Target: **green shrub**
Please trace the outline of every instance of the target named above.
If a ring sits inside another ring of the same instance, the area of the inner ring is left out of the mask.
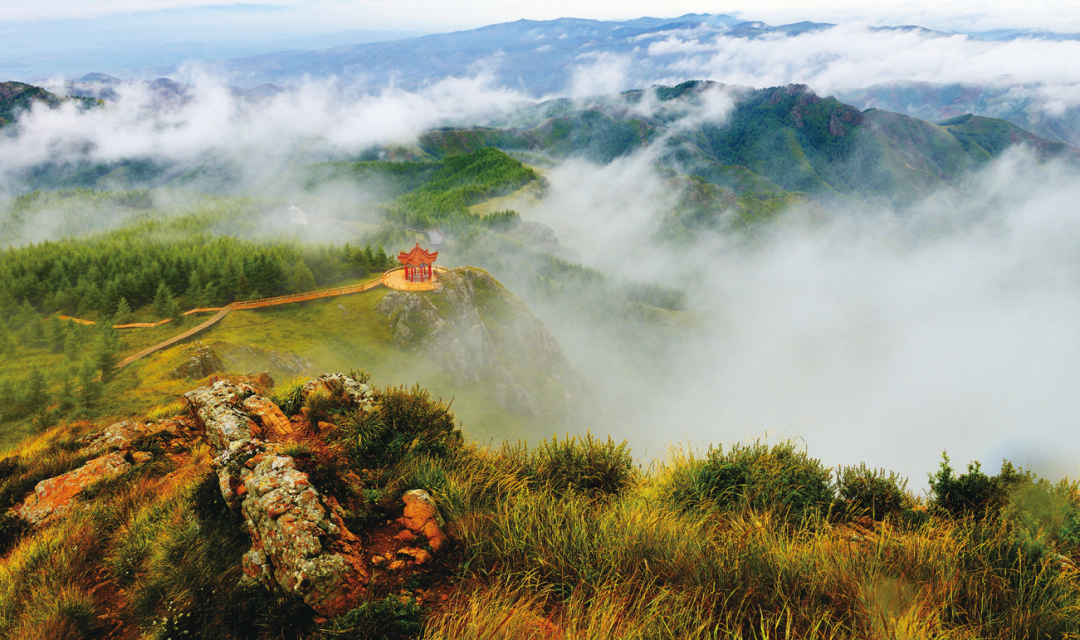
[[[282,411],[285,414],[289,416],[295,415],[300,412],[304,402],[302,391],[304,385],[308,379],[301,377],[295,377],[275,387],[270,396],[270,400],[274,402]]]
[[[685,508],[705,504],[724,510],[736,510],[746,508],[777,511],[794,522],[825,509],[833,502],[834,494],[831,485],[831,471],[789,442],[770,447],[762,442],[747,446],[736,444],[726,454],[722,447],[710,448],[706,459],[696,463],[690,474],[690,482],[677,490],[673,496]]]
[[[599,491],[605,494],[616,495],[633,482],[635,475],[632,456],[625,441],[616,445],[610,436],[604,441],[595,440],[589,432],[584,438],[566,436],[561,441],[556,434],[550,441],[544,439],[532,454],[530,461],[533,478],[538,484],[560,491],[573,490],[589,492]]]
[[[404,640],[419,637],[423,629],[421,610],[412,598],[403,598],[399,596],[389,596],[383,600],[366,602],[334,620],[331,627],[322,630],[322,637],[344,640]]]
[[[315,425],[321,421],[329,421],[330,412],[338,406],[331,394],[322,388],[316,388],[308,394],[303,403],[303,412],[309,423]]]
[[[463,440],[461,433],[456,427],[453,412],[440,400],[432,400],[428,391],[416,385],[411,388],[403,387],[388,387],[374,394],[375,407],[369,411],[359,409],[351,412],[342,423],[338,442],[344,445],[353,463],[364,468],[391,466],[409,455],[429,455],[441,458],[460,446]]]
[[[1052,546],[1063,547],[1066,553],[1080,546],[1080,487],[1066,479],[1054,484],[1044,479],[1020,485],[1010,494],[1004,512],[1008,520],[1013,524],[1016,538],[1043,547]]]
[[[839,498],[846,503],[845,511],[850,514],[867,514],[876,520],[880,520],[888,516],[900,515],[906,495],[905,491],[907,480],[892,472],[867,468],[863,462],[858,466],[838,467],[836,481]]]
[[[947,455],[943,452],[940,467],[937,473],[928,475],[931,492],[931,505],[936,512],[956,518],[967,515],[984,516],[998,511],[1007,503],[1010,493],[1019,486],[1032,481],[1032,475],[1004,460],[997,476],[988,476],[982,471],[980,462],[968,463],[966,474],[955,475]]]

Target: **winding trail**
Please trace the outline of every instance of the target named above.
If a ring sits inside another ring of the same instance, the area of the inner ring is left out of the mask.
[[[220,309],[216,315],[197,326],[183,333],[141,351],[121,361],[117,366],[117,370],[121,369],[141,358],[151,354],[159,350],[166,348],[198,333],[218,322],[233,310],[233,305],[228,305]]]
[[[117,366],[118,371],[135,361],[198,334],[221,320],[232,311],[254,309],[364,292],[381,285],[394,289],[410,291],[430,291],[441,287],[437,282],[413,283],[405,281],[402,274],[403,267],[387,271],[377,278],[361,284],[322,290],[305,293],[246,301],[235,302],[218,309],[193,309],[182,315],[189,315],[197,312],[210,311],[218,311],[215,315],[204,322],[180,334],[145,349],[122,360]],[[114,328],[144,328],[160,326],[170,321],[168,319],[155,323],[136,323],[124,325],[114,325]],[[59,316],[60,318],[84,324],[95,324],[94,322],[66,316]],[[446,267],[434,267],[435,274],[447,272]]]

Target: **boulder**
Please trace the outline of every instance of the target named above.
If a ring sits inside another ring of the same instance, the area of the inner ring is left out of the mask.
[[[207,437],[213,447],[220,452],[241,447],[253,439],[251,424],[246,414],[241,411],[242,402],[254,394],[253,388],[245,384],[234,384],[224,380],[220,380],[209,386],[204,386],[189,392],[184,396],[194,416],[205,428]]]
[[[421,534],[426,537],[431,548],[435,553],[439,550],[444,542],[446,537],[439,527],[437,510],[434,501],[428,492],[420,489],[407,491],[402,497],[405,504],[403,517],[397,521],[415,535]]]
[[[34,492],[20,505],[16,506],[14,510],[17,515],[34,525],[45,523],[58,518],[72,509],[78,495],[94,482],[121,474],[129,469],[130,465],[121,453],[112,453],[91,460],[81,467],[56,477],[41,481],[36,486]]]
[[[146,437],[157,435],[163,432],[172,431],[176,425],[171,421],[163,421],[149,424],[130,421],[124,421],[113,424],[101,431],[87,435],[81,439],[85,444],[82,450],[91,455],[96,455],[109,451],[115,451],[129,448],[137,441]]]
[[[246,576],[269,587],[299,593],[310,606],[321,614],[330,617],[345,613],[355,605],[368,578],[360,553],[361,541],[346,528],[340,517],[311,484],[308,476],[296,469],[292,457],[269,451],[253,457],[245,466],[251,470],[243,484],[247,491],[241,507],[253,544],[242,560]]]
[[[359,382],[348,376],[341,374],[329,374],[320,376],[306,383],[301,390],[302,397],[306,399],[309,394],[320,389],[333,396],[341,395],[352,406],[360,407],[371,410],[374,396],[368,385]]]
[[[261,426],[264,439],[274,441],[288,441],[296,434],[293,424],[273,402],[261,396],[250,396],[243,401],[243,409],[253,420]]]
[[[205,346],[201,342],[197,342],[185,350],[182,356],[184,361],[170,372],[169,376],[175,379],[201,379],[226,370],[221,358],[211,349]]]

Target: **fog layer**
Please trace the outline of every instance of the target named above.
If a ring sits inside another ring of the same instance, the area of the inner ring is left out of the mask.
[[[614,423],[597,426],[629,439],[639,457],[661,456],[670,442],[729,443],[769,434],[805,439],[812,454],[831,464],[864,462],[908,474],[917,487],[945,448],[958,463],[980,458],[993,468],[1004,456],[1052,476],[1076,474],[1080,448],[1073,435],[1080,409],[1074,381],[1080,380],[1080,212],[1080,176],[1066,166],[1039,164],[1017,149],[960,183],[902,211],[828,211],[830,222],[806,224],[796,210],[761,232],[761,242],[736,243],[714,234],[677,246],[657,241],[656,232],[678,198],[647,151],[600,167],[571,159],[547,173],[551,192],[541,204],[521,206],[522,217],[550,224],[571,256],[609,274],[684,288],[691,300],[690,318],[650,363],[633,358],[634,346],[617,342],[603,322],[584,325],[575,310],[536,304],[576,366],[590,378],[616,416]],[[451,122],[478,121],[518,105],[519,94],[492,87],[481,78],[447,80],[414,94],[391,89],[363,100],[340,101],[333,85],[315,85],[259,103],[240,103],[209,81],[199,85],[193,99],[165,109],[149,107],[146,96],[134,95],[92,111],[34,109],[0,139],[0,172],[9,177],[42,162],[106,161],[142,157],[164,162],[194,162],[211,153],[240,167],[237,189],[254,188],[287,164],[327,154],[346,157],[373,145],[412,144],[423,129]],[[685,122],[723,121],[731,102],[720,92]]]
[[[699,446],[768,437],[799,437],[827,463],[879,465],[911,476],[913,487],[922,487],[945,449],[958,464],[980,459],[995,470],[1003,456],[1050,476],[1076,475],[1080,446],[1074,437],[1080,412],[1080,333],[1077,329],[1080,307],[1080,175],[1059,165],[1038,167],[1018,149],[956,188],[944,191],[905,211],[834,212],[830,223],[807,225],[792,220],[777,222],[759,245],[736,245],[714,236],[691,247],[663,247],[650,239],[670,200],[648,162],[628,159],[600,169],[573,162],[551,172],[552,194],[545,204],[525,212],[555,227],[563,244],[596,268],[687,288],[697,320],[663,360],[643,365],[624,360],[625,346],[608,342],[603,327],[584,327],[561,321],[558,313],[547,314],[575,361],[618,407],[622,426],[639,454],[661,455],[672,440]]]

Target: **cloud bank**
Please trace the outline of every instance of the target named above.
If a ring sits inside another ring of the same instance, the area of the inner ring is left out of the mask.
[[[625,346],[611,341],[602,327],[583,327],[566,321],[557,309],[544,312],[576,364],[603,387],[635,452],[661,457],[671,440],[697,445],[796,436],[829,465],[865,463],[895,470],[911,478],[911,488],[920,489],[946,449],[956,465],[979,459],[993,471],[1004,457],[1051,477],[1077,476],[1080,450],[1073,435],[1080,418],[1080,400],[1073,383],[1080,378],[1080,261],[1080,218],[1073,204],[1080,195],[1080,174],[1059,165],[1037,166],[1017,150],[957,187],[943,190],[908,211],[834,212],[833,222],[820,227],[778,223],[759,244],[748,248],[713,236],[692,247],[664,247],[652,238],[673,198],[646,157],[625,159],[599,169],[573,162],[551,172],[551,200],[525,213],[554,227],[562,243],[592,266],[636,278],[686,287],[697,319],[662,358],[643,365],[626,357]]]
[[[390,87],[375,95],[346,97],[344,88],[334,81],[314,82],[270,98],[253,101],[236,100],[221,83],[197,69],[189,71],[194,83],[188,96],[165,101],[141,82],[121,86],[118,99],[87,111],[70,102],[55,110],[37,106],[0,134],[0,178],[16,176],[40,163],[94,163],[145,158],[164,163],[194,163],[210,156],[237,164],[251,178],[273,174],[301,152],[309,158],[352,154],[377,145],[414,143],[420,133],[433,127],[459,122],[483,120],[505,111],[523,100],[519,93],[491,86],[490,79],[481,75],[438,82],[412,93]]]
[[[976,40],[964,35],[941,36],[921,31],[878,31],[866,25],[850,24],[791,37],[778,35],[749,39],[716,34],[710,30],[686,31],[641,42],[659,81],[689,78],[706,78],[728,83],[763,87],[794,83],[807,84],[823,95],[843,89],[899,81],[912,81],[945,84],[957,83],[993,87],[1017,87],[1040,96],[1047,105],[1080,104],[1080,68],[1071,62],[1080,56],[1080,42],[1023,38],[1002,42]]]

